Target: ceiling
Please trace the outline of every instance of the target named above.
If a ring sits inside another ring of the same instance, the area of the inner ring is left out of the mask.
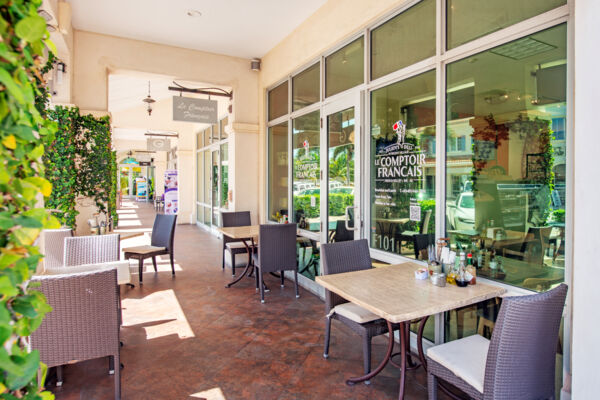
[[[75,29],[134,39],[244,58],[262,57],[328,0],[229,0],[225,1],[205,0],[102,0],[67,0],[72,6],[72,22]],[[198,10],[202,15],[187,16],[188,10]]]
[[[171,77],[160,75],[155,75],[136,73],[130,74],[110,74],[108,85],[108,108],[110,112],[117,112],[140,106],[145,104],[142,100],[147,97],[150,83],[150,93],[152,98],[157,101],[170,98],[180,94],[167,88],[170,86],[175,86]],[[197,82],[178,80],[176,82],[181,85],[188,88],[211,88],[216,86]],[[228,103],[228,98],[213,96],[212,100],[219,100],[219,116],[223,113]],[[186,97],[208,98],[208,95],[200,95],[185,93]],[[222,86],[221,89],[228,91],[231,88]]]
[[[156,123],[164,126],[165,121],[171,121],[171,97],[179,95],[178,92],[168,90],[168,86],[173,86],[173,78],[161,75],[133,73],[117,73],[109,75],[108,86],[108,109],[113,115],[113,137],[117,139],[142,140],[146,139],[145,133],[150,130],[157,131]],[[153,107],[156,111],[164,101],[168,102],[168,116],[160,115],[160,110],[154,112],[150,119],[145,112],[146,104],[142,101],[148,94],[148,83],[150,83],[150,95],[156,102]],[[212,96],[211,99],[218,101],[218,117],[226,116],[229,103],[228,97]],[[215,86],[194,82],[177,80],[177,83],[189,88],[206,88]],[[117,117],[124,114],[132,116],[139,115],[143,117],[130,119],[126,126]],[[207,95],[185,93],[185,97],[208,98]],[[173,123],[170,130],[175,131],[178,123]],[[227,87],[219,87],[225,90],[231,90]],[[201,124],[197,124],[199,128],[202,128]]]

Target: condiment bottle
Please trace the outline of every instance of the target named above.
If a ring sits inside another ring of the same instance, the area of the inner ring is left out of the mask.
[[[476,284],[476,268],[473,264],[473,258],[471,253],[470,253],[468,254],[467,255],[467,263],[466,272],[465,274],[467,278],[471,277],[469,280],[469,284],[473,285]]]
[[[463,281],[465,281],[466,261],[464,252],[460,252],[460,256],[458,270],[458,280]]]

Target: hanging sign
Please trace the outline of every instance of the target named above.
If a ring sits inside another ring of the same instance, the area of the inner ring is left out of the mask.
[[[214,100],[201,99],[178,96],[173,96],[173,120],[178,121],[198,123],[216,124],[218,121],[218,102]]]

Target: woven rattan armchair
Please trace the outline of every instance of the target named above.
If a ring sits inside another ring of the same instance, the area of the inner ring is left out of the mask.
[[[43,269],[49,271],[54,269],[64,267],[64,256],[65,238],[70,238],[73,234],[72,230],[68,228],[62,228],[60,229],[46,229],[42,231],[40,244],[41,246],[41,251],[44,256],[43,263]]]
[[[263,282],[263,273],[271,273],[280,272],[281,282],[281,287],[284,287],[284,271],[293,271],[296,298],[299,298],[298,283],[298,264],[296,254],[296,240],[297,224],[264,224],[259,226],[259,238],[258,253],[253,254],[253,262],[256,269],[256,284],[260,291],[261,303],[265,303],[264,296],[265,288]]]
[[[232,270],[232,276],[235,276],[235,268],[239,266],[245,266],[249,258],[239,259],[236,263],[236,255],[241,254],[248,254],[247,250],[242,240],[230,238],[226,235],[223,235],[222,240],[223,249],[222,260],[222,268],[223,270],[228,263]],[[247,226],[251,225],[251,216],[249,211],[241,211],[237,212],[221,212],[222,227],[230,227]],[[246,242],[250,241],[249,237]]]
[[[152,258],[153,266],[156,273],[157,271],[156,256],[165,254],[169,255],[172,272],[172,276],[175,276],[174,260],[174,237],[177,215],[173,215],[157,214],[154,223],[152,231],[151,241],[151,245],[132,247],[123,249],[125,259],[133,258],[138,260],[139,278],[140,285],[143,284],[143,266],[145,258]]]
[[[108,262],[118,261],[120,256],[119,248],[120,248],[120,234],[108,234],[104,235],[98,235],[71,237],[64,238],[64,266],[74,266],[86,264],[94,264]]]
[[[457,387],[474,399],[501,400],[555,399],[555,363],[561,319],[567,293],[567,285],[562,284],[554,289],[544,293],[515,297],[507,297],[503,299],[491,340],[475,335],[429,348],[427,352],[428,380],[429,400],[437,400],[438,378]]]
[[[332,292],[325,290],[325,308],[326,314],[325,329],[324,358],[329,358],[329,350],[331,326],[332,319],[336,319],[343,323],[356,333],[361,336],[363,345],[363,363],[365,375],[371,371],[371,342],[374,337],[388,332],[386,321],[374,314],[352,303]],[[323,274],[325,275],[364,270],[372,268],[368,243],[366,239],[325,244],[321,244],[321,255]]]
[[[72,361],[81,361],[109,356],[113,365],[120,365],[119,323],[117,273],[115,268],[61,275],[34,276],[32,281],[41,283],[37,289],[44,294],[53,310],[45,316],[40,326],[30,337],[30,349],[40,350],[40,358],[48,367],[61,366]],[[113,372],[115,377],[115,399],[120,399],[120,368],[115,368]]]

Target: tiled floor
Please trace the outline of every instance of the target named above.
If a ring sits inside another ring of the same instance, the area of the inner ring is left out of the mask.
[[[133,275],[135,289],[121,288],[124,319],[122,330],[122,394],[124,399],[191,399],[203,397],[213,400],[258,399],[397,399],[399,373],[391,364],[368,385],[360,384],[350,387],[345,384],[345,379],[362,373],[361,343],[358,337],[337,321],[333,322],[330,358],[323,360],[324,306],[320,299],[302,289],[300,299],[295,298],[292,283],[287,281],[284,289],[280,289],[275,277],[267,276],[266,281],[273,290],[266,294],[266,304],[261,304],[255,291],[253,279],[246,279],[228,290],[224,286],[231,278],[230,271],[221,270],[220,240],[193,225],[179,225],[176,230],[175,253],[177,268],[176,277],[172,278],[166,257],[160,260],[159,272],[155,274],[151,266],[145,274],[143,287],[137,285],[137,274]],[[64,385],[59,389],[50,381],[48,386],[59,400],[74,399],[111,399],[113,395],[113,378],[107,374],[107,359],[100,359],[65,366]],[[123,203],[121,231],[150,231],[154,215],[153,207],[145,204]],[[427,399],[426,376],[420,369],[408,373],[405,399]],[[384,354],[386,340],[382,336],[373,342],[373,367]],[[140,243],[147,239],[139,237],[121,242],[123,247]]]

